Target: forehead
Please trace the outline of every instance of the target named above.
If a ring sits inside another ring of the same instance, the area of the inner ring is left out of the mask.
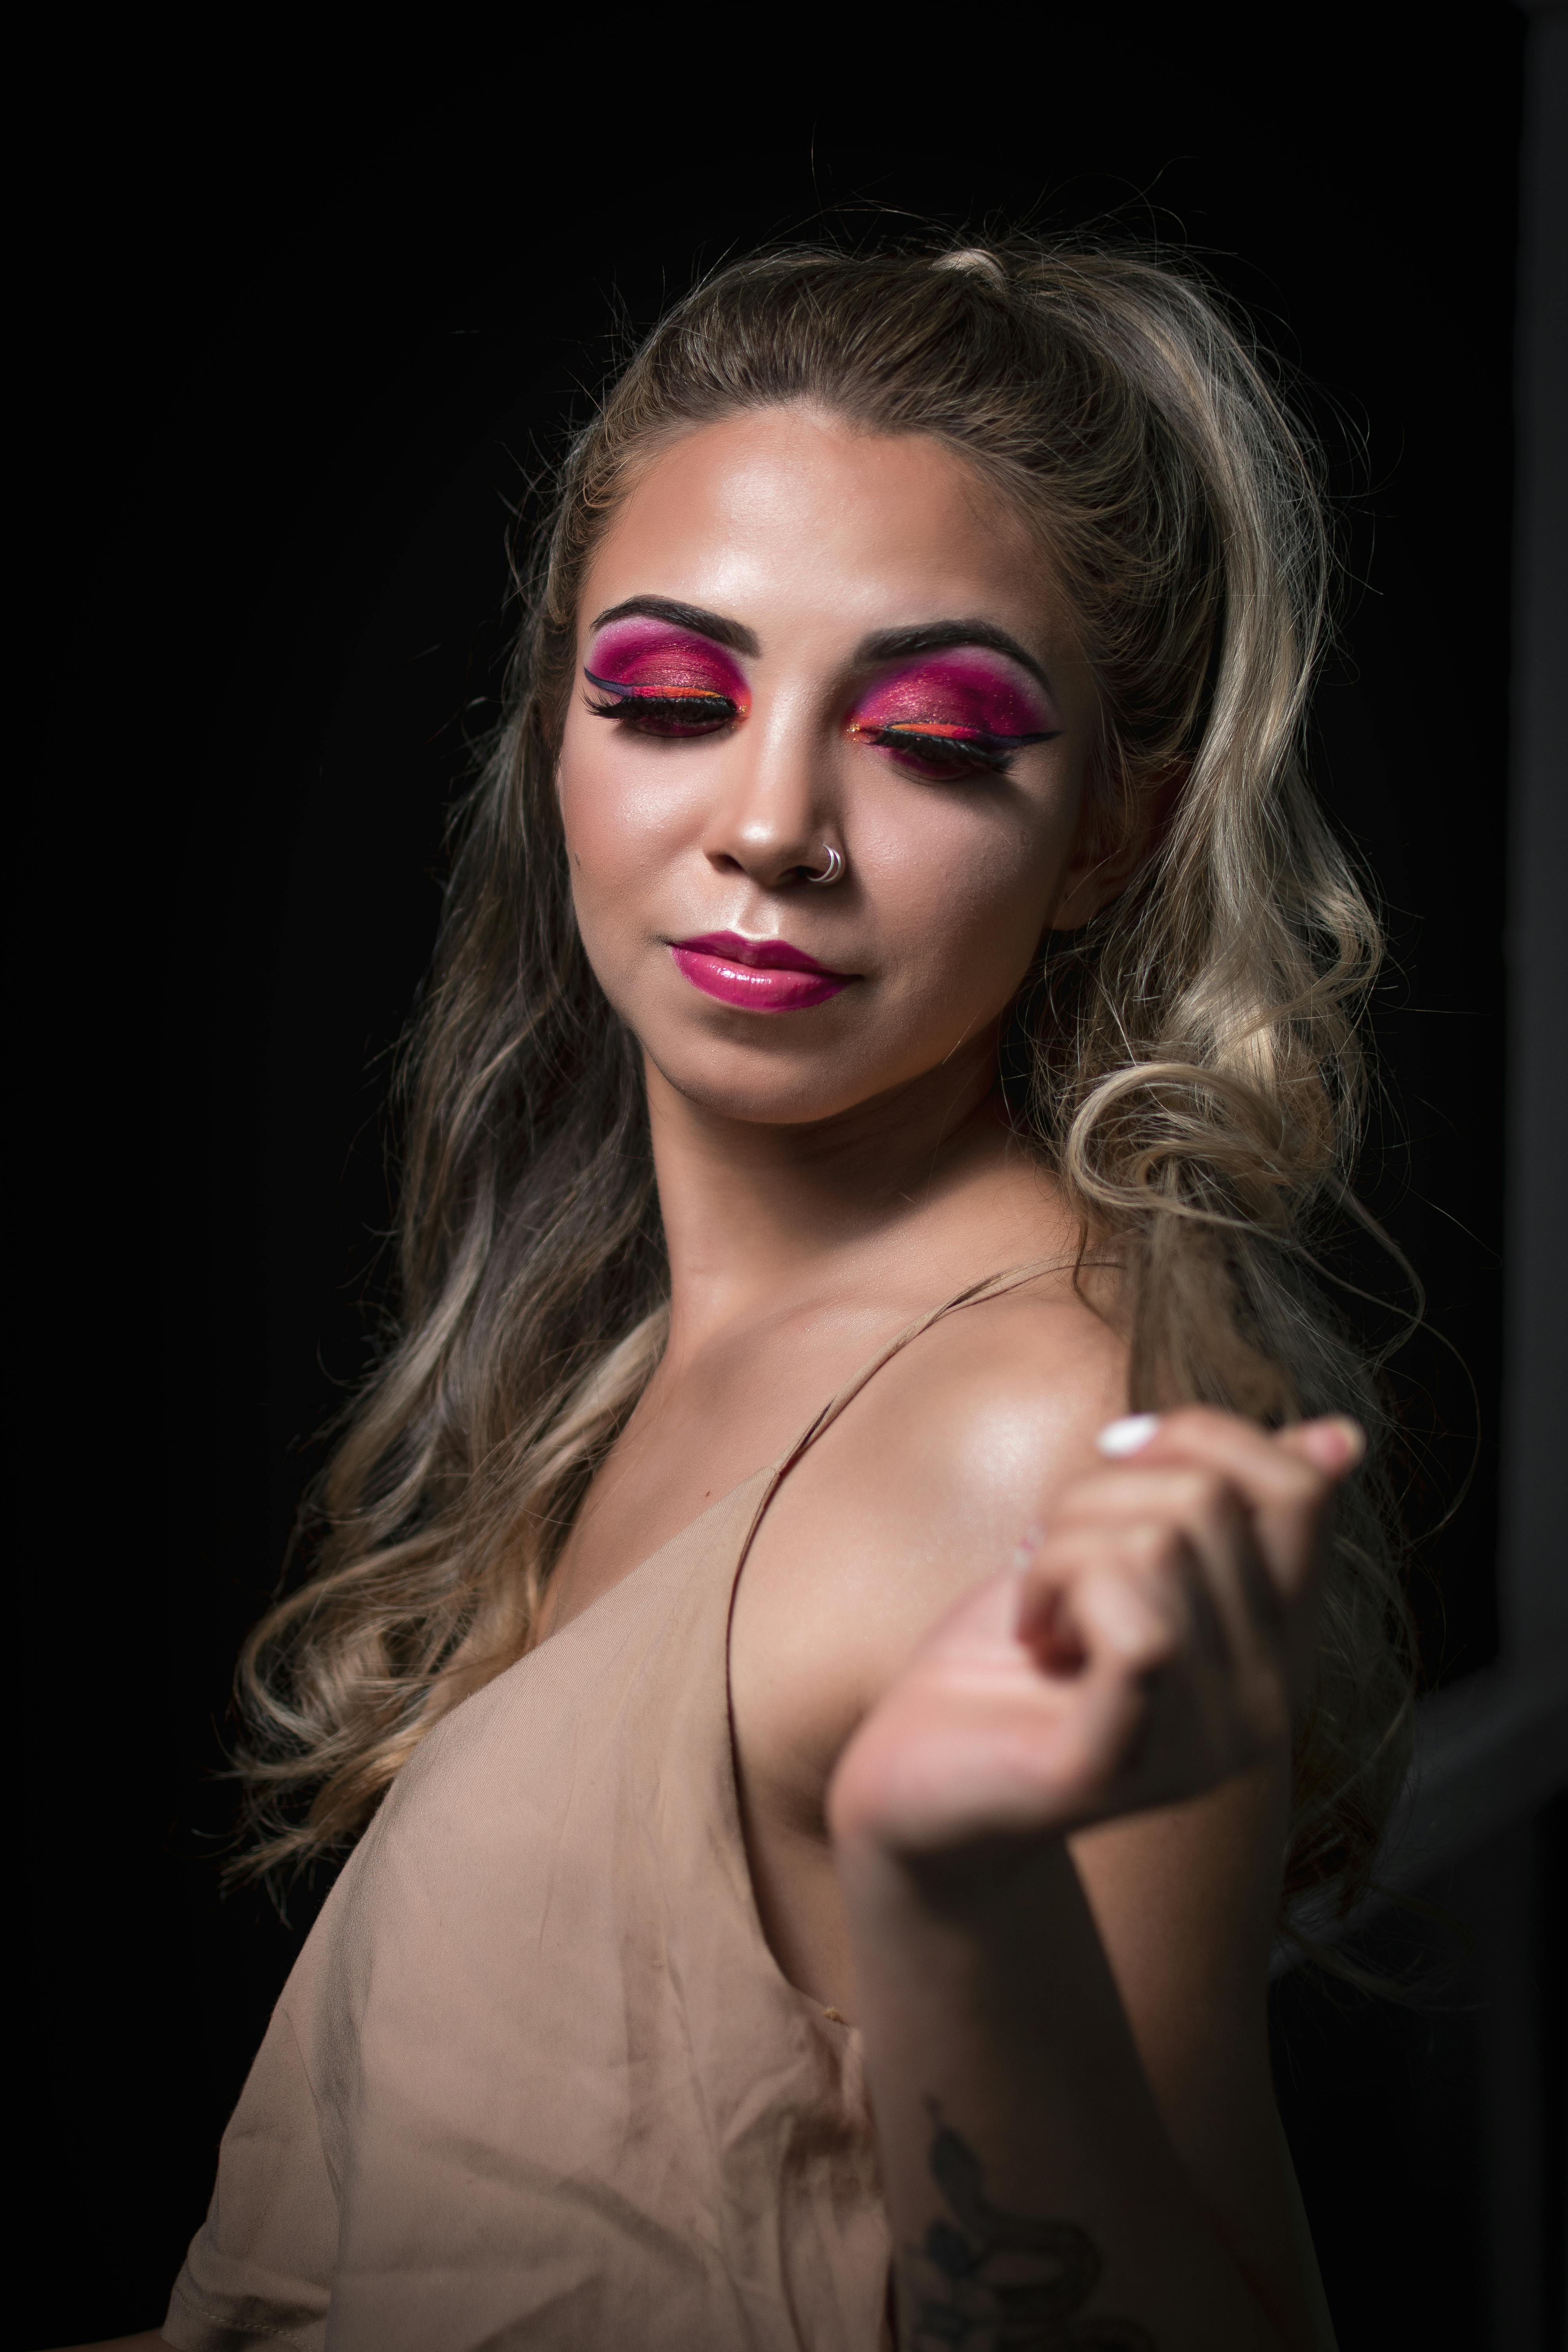
[[[1037,638],[1054,602],[1040,544],[998,492],[960,454],[931,436],[876,435],[808,407],[760,409],[685,432],[645,464],[595,555],[584,607],[589,614],[636,593],[658,593],[722,610],[766,633],[770,608],[779,622],[832,615],[838,626],[857,631],[957,612],[984,612]]]

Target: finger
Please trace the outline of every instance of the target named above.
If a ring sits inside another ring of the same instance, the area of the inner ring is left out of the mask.
[[[1295,1454],[1337,1480],[1346,1475],[1363,1461],[1367,1450],[1367,1433],[1362,1425],[1349,1415],[1333,1415],[1292,1426],[1277,1433],[1274,1442],[1282,1450]]]
[[[1103,1749],[1101,1775],[1141,1790],[1140,1801],[1152,1802],[1205,1787],[1268,1751],[1289,1731],[1289,1712],[1282,1672],[1272,1659],[1242,1664],[1233,1659],[1210,1594],[1181,1536],[1168,1527],[1154,1524],[1120,1531],[1114,1558],[1100,1555],[1062,1586],[1057,1598],[1083,1651],[1077,1706],[1094,1707]]]
[[[1268,1433],[1237,1416],[1194,1406],[1158,1417],[1150,1434],[1128,1458],[1128,1465],[1152,1469],[1179,1464],[1204,1467],[1232,1482],[1250,1514],[1262,1555],[1283,1592],[1292,1596],[1307,1580],[1314,1562],[1321,1523],[1334,1485],[1349,1471],[1362,1438],[1356,1424],[1337,1417],[1281,1433]]]
[[[1019,1588],[1023,1606],[1017,1631],[1049,1675],[1056,1670],[1029,1637],[1043,1626],[1051,1643],[1073,1644],[1076,1707],[1095,1706],[1104,1738],[1115,1738],[1118,1775],[1132,1774],[1148,1803],[1196,1790],[1271,1751],[1289,1735],[1291,1710],[1287,1661],[1279,1645],[1258,1639],[1252,1619],[1227,1620],[1187,1539],[1171,1525],[1156,1521],[1094,1530],[1086,1528],[1043,1543],[1032,1576]]]
[[[1166,1466],[1111,1468],[1077,1479],[1061,1496],[1054,1530],[1060,1536],[1160,1523],[1182,1531],[1191,1550],[1190,1567],[1203,1577],[1209,1606],[1216,1610],[1237,1660],[1276,1657],[1285,1638],[1285,1601],[1258,1543],[1247,1500],[1234,1481],[1205,1466],[1182,1464]]]
[[[1108,1458],[1137,1462],[1142,1466],[1168,1460],[1201,1459],[1226,1468],[1241,1482],[1257,1486],[1260,1500],[1281,1480],[1282,1465],[1300,1464],[1337,1480],[1355,1466],[1365,1452],[1365,1432],[1349,1415],[1331,1415],[1279,1431],[1267,1431],[1241,1415],[1202,1406],[1187,1406],[1162,1414],[1132,1414],[1108,1425],[1097,1438],[1097,1448]]]
[[[1130,1671],[1165,1692],[1165,1700],[1212,1750],[1260,1755],[1289,1731],[1289,1674],[1279,1610],[1265,1571],[1252,1554],[1251,1581],[1269,1597],[1265,1612],[1251,1602],[1238,1606],[1238,1580],[1215,1587],[1194,1549],[1168,1527],[1156,1524],[1122,1532],[1114,1561],[1100,1559],[1068,1590],[1068,1609],[1084,1643],[1089,1671]]]
[[[1163,1519],[1177,1525],[1205,1551],[1219,1551],[1235,1539],[1238,1530],[1250,1526],[1251,1500],[1233,1479],[1203,1465],[1180,1461],[1111,1467],[1076,1477],[1059,1495],[1051,1518],[1053,1531],[1088,1524],[1110,1525]]]
[[[1258,1654],[1238,1659],[1230,1654],[1208,1592],[1194,1576],[1183,1586],[1169,1574],[1152,1586],[1135,1575],[1100,1568],[1073,1590],[1074,1616],[1083,1629],[1089,1664],[1085,1680],[1121,1680],[1142,1697],[1143,1708],[1123,1758],[1122,1770],[1152,1781],[1144,1793],[1152,1801],[1159,1783],[1167,1798],[1196,1790],[1279,1748],[1289,1738],[1292,1709],[1283,1659]],[[1185,1606],[1173,1605],[1179,1590]]]
[[[1185,1546],[1167,1528],[1154,1526],[1128,1532],[1117,1559],[1098,1560],[1072,1583],[1065,1595],[1072,1622],[1084,1644],[1090,1668],[1148,1679],[1194,1655],[1212,1654],[1216,1643],[1212,1626],[1207,1642],[1199,1637],[1194,1625],[1194,1593],[1181,1556]]]
[[[1097,1439],[1097,1447],[1106,1458],[1148,1463],[1195,1452],[1205,1457],[1218,1454],[1234,1465],[1237,1475],[1268,1483],[1281,1454],[1299,1460],[1337,1481],[1357,1466],[1366,1452],[1366,1432],[1348,1414],[1332,1414],[1269,1433],[1239,1415],[1204,1407],[1185,1407],[1169,1413],[1129,1415],[1106,1426]]]
[[[1186,1651],[1223,1660],[1226,1640],[1184,1534],[1167,1523],[1153,1519],[1110,1528],[1086,1528],[1053,1537],[1042,1544],[1020,1588],[1016,1633],[1050,1673],[1079,1673],[1096,1664],[1137,1674],[1154,1670]]]

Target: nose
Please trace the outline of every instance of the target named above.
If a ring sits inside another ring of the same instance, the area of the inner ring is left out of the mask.
[[[722,766],[722,782],[702,835],[703,853],[720,872],[740,872],[766,890],[793,887],[824,866],[826,848],[837,844],[838,830],[826,751],[807,721],[782,710],[766,715],[754,710],[749,723],[736,733]]]

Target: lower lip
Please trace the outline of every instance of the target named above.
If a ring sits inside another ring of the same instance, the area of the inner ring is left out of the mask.
[[[805,1009],[827,1001],[847,985],[846,978],[824,973],[773,967],[755,967],[731,961],[712,953],[674,946],[670,950],[677,967],[693,985],[723,1003],[764,1012],[781,1012]]]

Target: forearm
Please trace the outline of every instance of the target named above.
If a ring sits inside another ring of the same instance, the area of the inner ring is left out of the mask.
[[[912,1868],[868,1839],[841,1851],[841,1869],[855,1948],[865,2040],[896,2252],[900,2334],[904,2352],[988,2341],[1005,2316],[1011,2342],[1048,2344],[1062,2321],[1099,2322],[1103,2343],[1135,2352],[1285,2352],[1286,2342],[1216,2234],[1160,2122],[1095,1926],[1065,1845],[1052,1841]]]

